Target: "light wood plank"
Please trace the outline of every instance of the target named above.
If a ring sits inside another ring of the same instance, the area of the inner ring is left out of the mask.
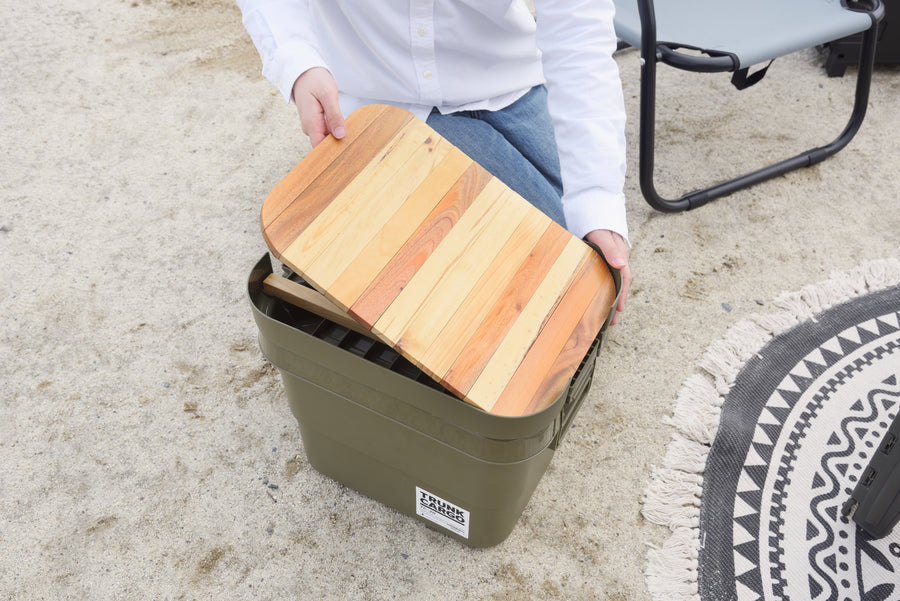
[[[543,328],[532,346],[490,411],[499,415],[520,415],[537,411],[552,403],[565,389],[574,370],[583,358],[607,317],[615,297],[615,285],[600,256],[593,252],[592,257],[573,282]]]
[[[453,148],[446,158],[435,168],[377,234],[372,237],[365,246],[329,287],[336,298],[344,299],[346,304],[352,307],[370,284],[370,280],[377,276],[410,239],[420,225],[435,208],[468,168],[472,166],[472,161],[458,149]]]
[[[502,209],[498,201],[506,186],[495,179],[490,181],[435,250],[410,279],[408,283],[387,308],[372,328],[380,335],[392,340],[398,340],[407,327],[416,311],[422,304],[434,286],[462,255],[466,246],[472,242],[493,214]]]
[[[437,143],[434,133],[424,122],[417,120],[404,126],[373,160],[361,170],[359,174],[342,189],[302,232],[298,233],[296,237],[283,252],[282,261],[298,272],[307,275],[307,280],[321,288],[313,277],[307,272],[318,257],[325,252],[348,224],[362,215],[364,221],[369,212],[364,209],[370,198],[397,179],[399,170],[417,151],[432,147]]]
[[[453,339],[460,333],[446,330],[448,324],[491,263],[488,258],[495,256],[529,213],[534,209],[509,188],[503,190],[498,200],[484,219],[473,228],[471,238],[462,248],[461,253],[432,286],[428,295],[416,310],[415,314],[397,342],[397,348],[410,357],[416,358],[415,363],[422,369],[440,379],[445,373],[435,371],[435,366],[425,360],[426,351],[436,340],[440,343]]]
[[[608,314],[610,307],[603,291],[599,291],[594,301],[583,319],[572,333],[569,340],[557,358],[553,366],[529,403],[521,404],[513,411],[518,411],[517,415],[522,415],[542,410],[555,400],[564,389],[574,374],[573,370],[578,368],[603,325]],[[587,369],[594,369],[593,364]],[[597,320],[600,316],[604,320]]]
[[[344,138],[340,140],[328,137],[314,149],[285,176],[270,192],[263,205],[261,212],[261,225],[264,230],[296,199],[327,171],[336,171],[348,177],[353,175],[352,171],[340,167],[350,158],[366,152],[373,152],[380,146],[375,138],[385,133],[376,129],[369,131],[369,126],[385,117],[388,107],[381,105],[374,105],[365,109],[357,111],[346,118],[347,132]]]
[[[414,117],[404,111],[388,110],[366,128],[363,136],[350,146],[329,136],[314,148],[301,163],[305,165],[307,157],[316,162],[319,155],[327,154],[332,146],[342,148],[339,156],[296,197],[282,210],[267,208],[271,203],[273,207],[280,204],[281,197],[270,195],[265,201],[261,214],[272,215],[277,214],[268,225],[263,224],[263,236],[272,252],[279,258],[288,245],[303,231],[349,182],[353,180],[378,152]],[[282,198],[291,198],[289,194]],[[281,190],[283,195],[288,190]],[[352,119],[356,113],[347,118]]]
[[[546,318],[559,302],[562,293],[580,270],[582,265],[590,259],[591,249],[580,240],[572,237],[546,277],[539,285],[537,289],[471,388],[466,394],[466,399],[487,411],[490,411],[544,325]]]
[[[307,268],[309,277],[329,293],[340,306],[349,308],[357,298],[342,296],[333,285],[340,275],[378,234],[390,218],[408,201],[410,196],[449,152],[452,147],[446,140],[436,139],[431,143],[426,143],[427,152],[418,149],[380,191],[363,196],[364,207],[357,201],[345,210],[353,215],[336,234],[333,241]],[[377,276],[378,271],[371,271],[367,273],[370,279]]]
[[[433,372],[441,375],[437,380],[443,379],[450,368],[473,338],[479,327],[487,318],[507,287],[552,222],[538,211],[529,211],[525,218],[502,248],[493,258],[468,296],[447,324],[439,339],[435,340],[423,355],[421,361],[430,366]]]
[[[461,398],[465,398],[468,391],[474,383],[505,337],[524,307],[553,266],[560,254],[573,237],[554,222],[547,220],[549,225],[532,251],[508,283],[503,292],[493,305],[451,367],[441,379],[441,383]]]
[[[371,328],[441,242],[492,178],[490,174],[475,163],[471,166],[417,229],[409,241],[372,282],[349,311],[358,321]]]

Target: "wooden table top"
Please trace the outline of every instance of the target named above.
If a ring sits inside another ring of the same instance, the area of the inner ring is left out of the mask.
[[[529,414],[550,405],[564,390],[607,317],[616,297],[615,285],[608,267],[598,254],[532,206],[409,112],[384,105],[369,105],[347,117],[347,135],[340,142],[330,136],[310,152],[267,196],[261,212],[262,233],[273,254],[366,328],[460,398],[491,413],[512,416]]]

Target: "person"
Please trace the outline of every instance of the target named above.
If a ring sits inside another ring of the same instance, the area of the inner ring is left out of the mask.
[[[410,111],[523,197],[577,236],[597,246],[611,266],[621,271],[623,285],[613,324],[624,309],[631,277],[624,193],[625,163],[625,110],[619,71],[612,56],[616,45],[613,0],[534,0],[531,7],[523,0],[237,0],[244,24],[262,59],[262,72],[298,110],[301,127],[314,147],[329,135],[341,139],[346,133],[345,115],[366,104],[391,104]]]

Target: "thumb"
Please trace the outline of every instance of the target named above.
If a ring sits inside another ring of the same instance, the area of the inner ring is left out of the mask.
[[[320,98],[320,102],[323,108],[327,129],[335,138],[340,139],[346,135],[346,124],[336,95],[327,95],[326,97]]]

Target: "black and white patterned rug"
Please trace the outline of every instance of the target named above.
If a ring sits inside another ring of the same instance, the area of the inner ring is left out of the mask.
[[[686,380],[671,421],[678,429],[661,468],[656,469],[645,498],[643,515],[672,529],[671,539],[649,553],[647,587],[656,599],[729,600],[900,601],[900,526],[883,538],[873,539],[840,512],[900,407],[900,263],[892,260],[869,263],[855,273],[835,276],[827,282],[778,298],[781,314],[755,317],[732,328],[724,340],[712,345],[701,363],[706,372]]]

